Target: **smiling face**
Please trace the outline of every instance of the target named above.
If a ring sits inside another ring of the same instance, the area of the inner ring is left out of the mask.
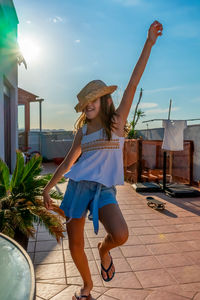
[[[88,119],[92,119],[96,118],[99,114],[101,106],[101,103],[100,98],[98,98],[93,101],[87,104],[87,105],[83,110],[83,111]]]

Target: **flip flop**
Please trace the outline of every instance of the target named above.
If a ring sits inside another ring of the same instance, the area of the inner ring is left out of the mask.
[[[113,262],[112,258],[110,254],[110,252],[108,252],[110,256],[111,260],[111,262],[108,268],[106,270],[102,264],[101,262],[101,269],[102,267],[101,274],[101,275],[104,281],[108,282],[108,281],[112,280],[113,276],[114,278],[115,272],[115,270],[113,273],[111,277],[110,278],[108,273],[112,266],[113,266]],[[106,272],[107,278],[106,279],[104,278],[102,270],[105,272]]]
[[[75,291],[75,294],[74,295],[77,300],[81,300],[79,299],[84,298],[87,300],[92,300],[91,294],[87,295],[79,295],[79,297]]]
[[[155,200],[155,198],[151,196],[148,196],[147,195],[146,200]]]

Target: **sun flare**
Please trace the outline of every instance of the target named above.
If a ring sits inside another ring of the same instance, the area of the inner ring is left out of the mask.
[[[22,53],[24,57],[27,62],[31,62],[37,60],[39,57],[41,50],[38,44],[35,40],[28,38],[19,38],[19,45]]]

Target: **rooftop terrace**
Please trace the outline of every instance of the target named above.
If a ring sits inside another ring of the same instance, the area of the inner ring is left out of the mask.
[[[125,299],[150,300],[173,300],[200,299],[200,198],[183,199],[169,198],[165,195],[156,193],[156,197],[166,202],[166,209],[162,212],[154,210],[147,206],[146,196],[151,194],[137,194],[133,189],[130,183],[125,182],[123,186],[117,186],[117,199],[129,228],[129,239],[124,245],[110,251],[115,265],[116,274],[112,281],[107,283],[102,280],[100,273],[100,259],[98,255],[97,244],[105,235],[105,231],[101,223],[98,237],[94,234],[92,221],[86,220],[85,231],[85,250],[88,258],[94,285],[92,295],[94,299],[103,300]],[[79,289],[82,283],[81,278],[72,260],[68,246],[68,239],[66,235],[61,244],[57,244],[56,240],[49,235],[45,228],[36,225],[37,231],[36,238],[29,241],[28,252],[34,263],[37,285],[37,295],[36,300],[67,300],[71,300],[74,292]],[[53,172],[57,166],[53,163],[44,164],[44,173]],[[55,186],[64,193],[68,182]]]

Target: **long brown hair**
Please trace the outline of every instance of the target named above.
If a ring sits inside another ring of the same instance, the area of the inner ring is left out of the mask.
[[[116,126],[113,120],[111,119],[115,116],[118,116],[118,114],[112,101],[110,105],[108,105],[108,100],[109,98],[113,99],[112,98],[110,94],[103,95],[105,96],[100,97],[100,103],[101,101],[100,108],[100,118],[102,122],[104,128],[108,139],[109,141],[111,138],[111,134],[112,128],[116,129]],[[90,119],[87,118],[84,112],[82,112],[82,113],[75,123],[73,133],[75,132],[85,124],[90,123]],[[124,127],[124,136],[126,137],[128,133],[128,124],[127,121]]]

